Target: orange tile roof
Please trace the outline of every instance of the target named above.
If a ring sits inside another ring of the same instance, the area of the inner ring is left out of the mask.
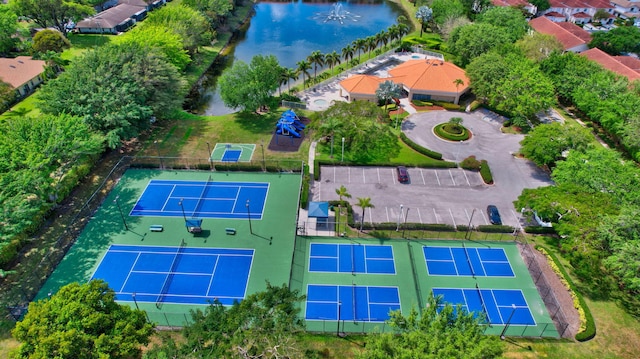
[[[631,81],[636,80],[640,80],[640,73],[629,67],[612,56],[597,48],[593,48],[588,50],[581,53],[581,55],[585,56],[589,59],[598,63],[604,67],[604,68],[623,76],[627,77]]]
[[[391,79],[385,79],[370,75],[354,75],[340,82],[340,86],[350,93],[367,94],[375,94],[375,92],[378,88],[380,84],[385,81]]]
[[[559,26],[582,40],[586,43],[592,42],[591,41],[591,34],[579,26],[571,22],[563,22],[559,23],[555,23]],[[575,17],[578,14],[574,14]]]
[[[470,82],[464,70],[451,63],[433,59],[421,59],[417,60],[409,60],[388,71],[390,75],[396,83],[402,83],[411,90],[447,92],[452,93],[456,93],[465,89],[469,86]],[[457,87],[454,82],[457,79],[463,80],[463,84]]]
[[[540,33],[551,35],[561,42],[565,50],[573,48],[577,46],[586,44],[588,42],[581,38],[583,35],[579,37],[574,34],[577,30],[568,30],[556,23],[543,16],[529,20],[529,25],[535,30]]]
[[[42,60],[33,60],[32,57],[26,56],[20,56],[15,58],[0,58],[0,79],[15,88],[18,88],[37,76],[43,72],[46,64],[46,62]]]
[[[635,58],[630,56],[614,56],[615,59],[619,62],[639,73],[640,73],[640,59]]]

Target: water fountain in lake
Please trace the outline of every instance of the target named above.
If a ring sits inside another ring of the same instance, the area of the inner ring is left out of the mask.
[[[345,20],[348,20],[356,22],[361,16],[352,13],[344,9],[342,3],[334,3],[328,13],[316,13],[314,17],[316,19],[321,19],[325,22],[331,21],[335,21],[339,22],[343,24]]]

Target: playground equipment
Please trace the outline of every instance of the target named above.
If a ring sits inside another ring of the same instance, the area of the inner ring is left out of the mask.
[[[303,124],[293,110],[286,110],[282,115],[280,119],[276,125],[276,134],[281,135],[298,138],[300,138],[302,133],[306,126]]]

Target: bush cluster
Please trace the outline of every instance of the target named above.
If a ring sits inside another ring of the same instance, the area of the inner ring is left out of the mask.
[[[476,228],[479,232],[492,233],[513,233],[515,230],[515,228],[510,226],[502,225],[481,225]]]
[[[494,183],[491,171],[490,170],[488,163],[486,160],[482,160],[480,168],[480,173],[483,180],[486,184],[492,184]]]
[[[411,101],[413,105],[420,107],[429,106],[433,106],[433,103],[431,102],[414,99],[412,100]]]
[[[461,162],[460,163],[460,167],[466,170],[479,171],[481,166],[481,161],[477,160],[475,156],[474,157],[473,155],[466,158]]]
[[[403,142],[411,148],[420,153],[428,157],[439,160],[442,160],[442,154],[438,152],[430,150],[419,145],[408,138],[404,132],[401,132],[400,137]]]
[[[470,135],[469,131],[463,125],[457,125],[462,129],[462,133],[456,134],[446,131],[444,127],[452,125],[448,123],[443,123],[434,127],[434,131],[436,135],[444,139],[452,141],[461,141],[469,139]]]
[[[437,106],[439,106],[445,109],[445,110],[454,111],[460,111],[464,109],[459,105],[450,102],[440,101],[433,101],[433,104]]]

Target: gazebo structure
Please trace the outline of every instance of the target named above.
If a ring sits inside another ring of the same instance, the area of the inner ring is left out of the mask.
[[[308,211],[308,218],[316,218],[316,229],[321,226],[325,229],[328,223],[329,211],[329,206],[328,202],[309,202]]]

